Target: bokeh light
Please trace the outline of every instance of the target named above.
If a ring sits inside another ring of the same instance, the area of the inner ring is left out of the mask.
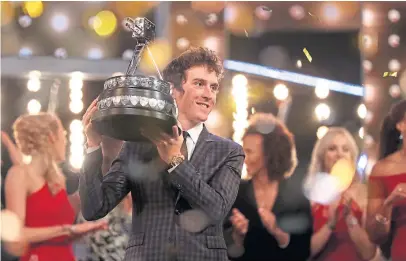
[[[287,85],[281,84],[277,84],[274,89],[273,92],[275,98],[281,101],[286,100],[289,96],[289,89],[285,86]]]
[[[42,15],[44,7],[42,2],[40,1],[25,1],[23,5],[23,9],[24,13],[28,15],[32,18],[36,18]]]
[[[317,105],[315,109],[315,113],[316,117],[319,121],[323,121],[329,119],[331,112],[330,108],[327,104],[323,103],[321,103]]]
[[[113,12],[109,11],[100,11],[94,18],[94,20],[92,24],[94,29],[96,33],[100,36],[106,37],[111,35],[116,30],[117,24],[117,19]]]
[[[224,17],[225,27],[232,33],[236,35],[245,35],[250,33],[254,30],[255,26],[254,19],[254,10],[248,5],[241,2],[237,3],[239,4],[233,3],[228,3],[225,9],[224,13]]]
[[[69,20],[67,16],[63,14],[55,14],[51,19],[51,25],[53,29],[57,32],[63,32],[67,30],[69,26]]]
[[[326,126],[320,126],[317,130],[316,135],[318,139],[319,139],[323,138],[326,133],[328,132],[329,128]]]
[[[149,45],[149,49],[152,55],[152,58],[150,54],[147,49],[143,53],[143,57],[140,64],[140,69],[148,73],[157,73],[155,67],[154,60],[159,70],[162,70],[169,62],[172,57],[172,48],[167,40],[163,39],[157,39]]]

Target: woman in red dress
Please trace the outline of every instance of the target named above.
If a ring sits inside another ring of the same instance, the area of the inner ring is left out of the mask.
[[[369,239],[367,234],[363,226],[364,222],[367,197],[366,192],[368,191],[356,176],[349,188],[334,202],[329,205],[324,205],[312,202],[313,224],[313,235],[311,241],[311,253],[313,260],[322,261],[354,261],[371,260],[376,256],[377,248]],[[313,150],[311,162],[309,169],[309,177],[321,172],[330,173],[333,166],[338,160],[343,158],[355,163],[358,155],[358,148],[352,136],[346,129],[334,127],[329,130],[322,138],[318,140]]]
[[[66,138],[66,132],[57,116],[45,113],[36,115],[26,115],[19,117],[13,125],[14,133],[19,150],[24,154],[31,156],[31,162],[25,165],[21,164],[13,165],[6,177],[5,186],[6,208],[16,214],[20,219],[23,225],[21,236],[13,242],[6,242],[6,249],[12,254],[21,256],[21,261],[75,261],[71,245],[73,239],[87,233],[104,227],[106,222],[89,222],[78,225],[73,225],[75,218],[75,213],[68,199],[66,191],[65,178],[56,164],[65,160]]]
[[[380,144],[380,158],[373,168],[371,174],[369,181],[368,222],[368,232],[371,239],[378,244],[384,244],[391,241],[391,246],[390,253],[392,261],[402,261],[406,260],[406,250],[405,246],[406,238],[406,149],[404,139],[406,132],[406,100],[402,100],[393,106],[389,113],[384,120],[381,131]]]

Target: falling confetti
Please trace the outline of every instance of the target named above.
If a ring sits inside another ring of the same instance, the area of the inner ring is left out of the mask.
[[[312,62],[312,58],[310,54],[306,48],[304,48],[303,51],[305,55],[309,61],[310,62]]]
[[[316,16],[310,12],[308,12],[309,15],[315,18],[320,22],[321,22],[320,18]]]
[[[384,72],[383,77],[389,77],[387,76],[392,77],[397,77],[397,73],[399,72]]]
[[[246,37],[249,37],[248,33],[246,29],[244,29],[244,30]]]

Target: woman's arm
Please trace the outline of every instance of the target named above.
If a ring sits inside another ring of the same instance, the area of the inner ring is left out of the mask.
[[[382,173],[384,166],[382,163],[378,162],[373,168],[371,173],[371,177],[368,182],[368,199],[366,219],[366,230],[372,242],[380,244],[386,241],[389,235],[392,212],[392,204],[387,203],[385,204],[386,193],[384,185],[380,180],[375,177],[380,175],[377,173]]]
[[[1,139],[3,144],[4,144],[7,149],[11,160],[13,164],[14,165],[18,165],[23,163],[23,158],[22,154],[11,139],[8,134],[3,131],[1,131]]]
[[[24,226],[25,222],[26,199],[28,194],[27,184],[25,180],[25,175],[24,166],[18,165],[14,165],[8,172],[5,182],[5,186],[6,208],[16,214],[20,220],[21,224],[23,224],[20,240],[16,242],[5,242],[6,247],[11,254],[17,255],[21,254],[20,250],[26,247],[26,243],[32,243],[44,241],[53,238],[65,235],[68,235],[69,231],[65,229],[62,225],[42,228],[29,228]]]
[[[313,257],[320,253],[323,250],[331,236],[335,227],[335,222],[328,222],[323,226],[316,232],[312,235],[311,240],[311,257]]]
[[[370,240],[365,228],[366,215],[364,211],[362,224],[359,224],[358,220],[353,216],[351,214],[346,217],[346,222],[350,238],[355,246],[357,251],[363,260],[371,260],[375,255],[377,250],[377,246]]]

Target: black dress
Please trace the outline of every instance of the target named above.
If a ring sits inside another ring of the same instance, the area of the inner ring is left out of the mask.
[[[283,249],[279,247],[275,238],[269,233],[263,225],[257,210],[257,206],[254,193],[253,186],[251,181],[242,181],[239,190],[238,195],[233,207],[238,209],[249,221],[248,231],[245,237],[244,244],[244,249],[242,255],[234,258],[229,250],[229,258],[234,261],[306,261],[310,255],[310,243],[313,230],[311,225],[313,224],[310,206],[310,202],[303,196],[301,183],[301,179],[294,179],[294,175],[291,178],[281,182],[279,186],[279,191],[275,202],[272,211],[276,217],[278,225],[282,230],[290,234],[290,242],[288,246]],[[231,237],[231,224],[227,218],[224,227],[225,238],[229,249],[233,243]]]

